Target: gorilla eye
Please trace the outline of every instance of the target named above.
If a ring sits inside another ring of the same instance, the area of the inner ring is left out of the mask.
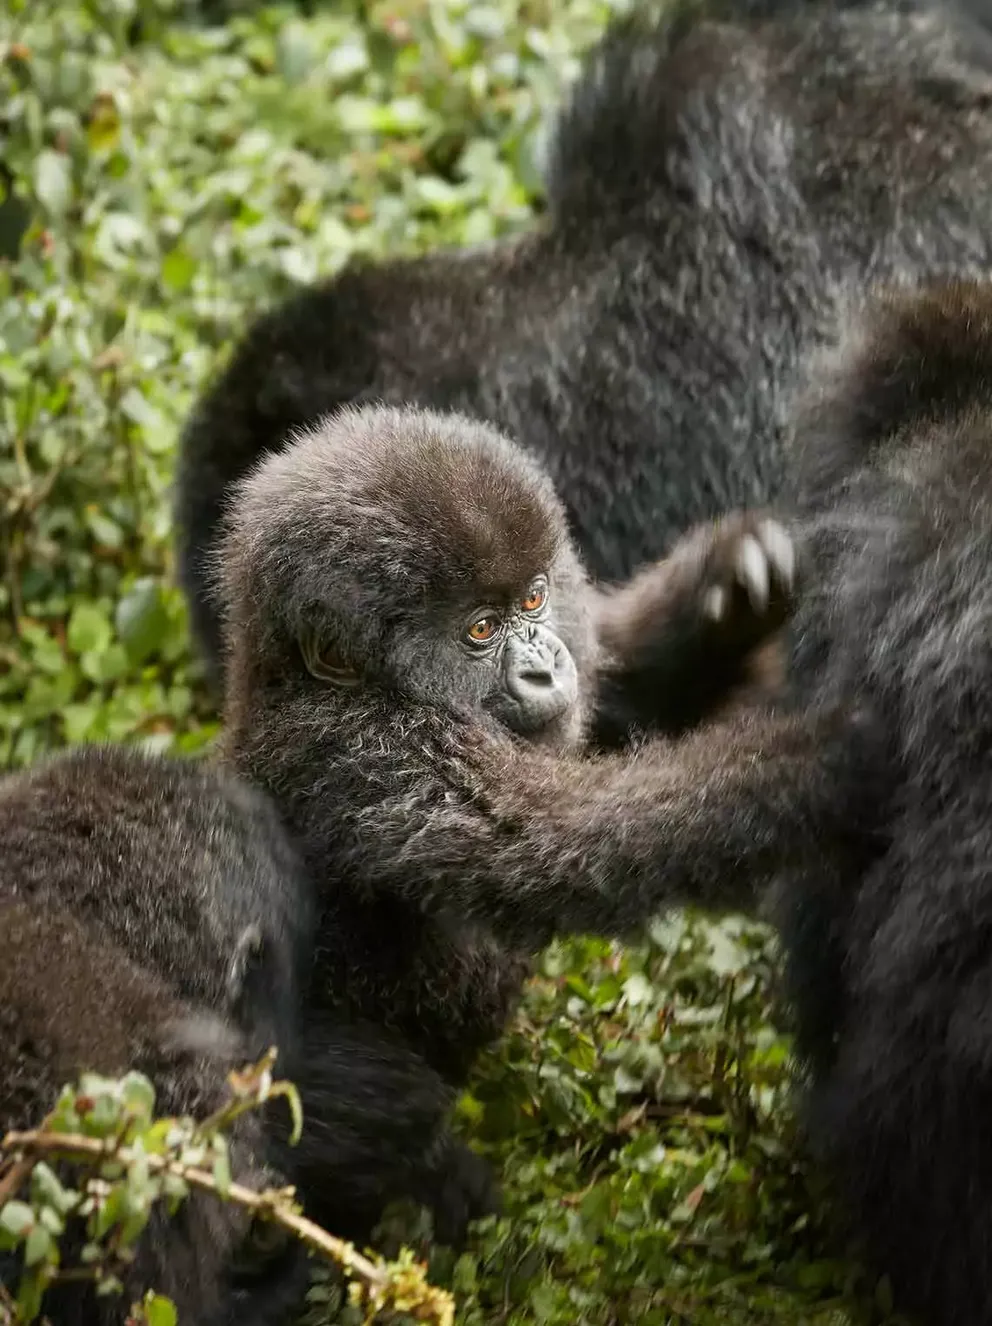
[[[500,622],[497,616],[492,613],[478,618],[469,625],[466,634],[469,641],[474,644],[486,644],[491,642],[498,633]]]
[[[254,1219],[245,1237],[233,1258],[233,1270],[238,1279],[254,1279],[271,1270],[271,1264],[286,1251],[293,1236],[273,1222]]]
[[[255,1256],[268,1259],[282,1251],[287,1245],[291,1236],[287,1231],[272,1221],[254,1220],[245,1241],[245,1249]]]
[[[547,583],[541,580],[534,583],[520,602],[521,609],[527,613],[536,613],[545,605],[548,595]]]

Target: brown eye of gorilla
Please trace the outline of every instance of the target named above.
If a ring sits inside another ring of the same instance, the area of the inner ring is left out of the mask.
[[[520,602],[520,608],[527,613],[536,613],[546,604],[548,594],[547,585],[543,582],[536,582],[528,591],[524,598]]]
[[[239,1279],[255,1279],[270,1271],[272,1262],[287,1250],[292,1236],[274,1222],[255,1218],[234,1257],[234,1272]]]
[[[490,614],[479,618],[472,622],[466,632],[468,640],[474,644],[487,644],[494,639],[499,629],[499,619],[494,615]]]

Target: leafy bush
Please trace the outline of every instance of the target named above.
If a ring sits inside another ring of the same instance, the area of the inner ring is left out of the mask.
[[[176,434],[196,392],[252,316],[296,283],[336,271],[350,258],[480,242],[528,225],[538,201],[541,129],[580,53],[601,31],[610,6],[597,0],[397,0],[294,8],[212,0],[6,0],[0,66],[0,764],[16,767],[65,742],[123,738],[192,753],[210,740],[217,722],[189,653],[183,605],[172,582],[168,492]],[[437,1253],[434,1270],[456,1286],[463,1323],[840,1323],[847,1271],[822,1258],[817,1203],[798,1166],[786,1108],[787,1046],[771,1026],[771,943],[761,928],[680,917],[658,926],[651,942],[636,950],[591,940],[553,947],[504,1046],[487,1058],[462,1106],[463,1121],[505,1173],[507,1216],[480,1229],[472,1250],[453,1264]],[[338,1311],[333,1289],[318,1281],[307,1318],[322,1324]]]
[[[293,1117],[291,1144],[298,1142],[303,1126],[301,1104],[292,1084],[273,1080],[275,1046],[259,1062],[228,1074],[229,1098],[205,1119],[156,1117],[154,1084],[134,1071],[117,1080],[84,1073],[78,1084],[67,1084],[47,1117],[35,1127],[0,1138],[0,1252],[16,1252],[21,1266],[16,1292],[0,1283],[0,1326],[28,1326],[45,1310],[45,1294],[59,1279],[91,1282],[97,1296],[120,1294],[137,1245],[159,1203],[174,1216],[193,1189],[247,1209],[253,1220],[273,1223],[331,1262],[348,1285],[349,1306],[369,1322],[402,1312],[403,1318],[437,1326],[451,1326],[454,1307],[451,1294],[426,1284],[422,1266],[407,1252],[393,1263],[368,1259],[301,1215],[292,1188],[256,1190],[232,1181],[228,1132],[239,1116],[281,1096],[287,1100]],[[128,1304],[131,1326],[177,1326],[176,1305],[149,1286],[138,1303]],[[65,1243],[79,1245],[77,1259],[65,1261]]]

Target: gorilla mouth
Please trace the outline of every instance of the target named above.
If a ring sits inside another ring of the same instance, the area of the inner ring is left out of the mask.
[[[562,718],[567,715],[573,706],[569,698],[563,695],[560,699],[546,706],[542,712],[537,712],[532,706],[512,701],[501,716],[501,721],[522,736],[534,736],[561,725]]]

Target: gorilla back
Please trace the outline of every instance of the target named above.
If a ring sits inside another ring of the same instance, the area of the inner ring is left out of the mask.
[[[793,680],[796,701],[807,713],[842,696],[855,697],[864,719],[832,773],[837,797],[857,806],[867,832],[856,851],[830,852],[831,839],[821,839],[801,876],[785,888],[781,914],[801,1051],[810,1072],[806,1117],[813,1146],[835,1181],[844,1213],[875,1270],[890,1276],[898,1307],[935,1326],[992,1320],[992,1137],[986,1120],[992,1105],[992,781],[992,286],[953,284],[924,294],[883,300],[842,356],[822,373],[799,416],[800,468],[799,516],[808,524],[807,588],[795,621]]]
[[[310,904],[299,867],[264,799],[230,777],[118,748],[86,748],[0,780],[0,935],[0,1133],[39,1124],[63,1085],[87,1070],[115,1076],[132,1067],[146,1073],[154,1083],[161,1115],[207,1114],[227,1098],[226,1074],[278,1044],[281,1071],[293,1076],[299,989],[310,955]],[[263,1254],[243,1210],[195,1193],[171,1222],[158,1210],[141,1238],[121,1295],[98,1299],[80,1282],[53,1286],[42,1307],[55,1326],[105,1326],[125,1320],[132,1302],[148,1287],[172,1297],[186,1326],[268,1326],[301,1301],[306,1285],[306,1257],[291,1246]],[[234,1125],[231,1156],[234,1177],[251,1186],[284,1184],[286,1179],[263,1118],[251,1113]],[[0,1264],[5,1281],[15,1272],[10,1258]]]
[[[289,431],[346,402],[415,403],[493,422],[535,452],[551,473],[592,577],[618,579],[661,554],[687,525],[775,497],[783,478],[782,419],[798,366],[810,348],[831,336],[840,296],[874,278],[982,272],[992,260],[992,80],[958,57],[964,34],[947,11],[910,15],[896,0],[874,5],[769,5],[773,13],[678,15],[645,32],[642,20],[617,28],[593,54],[556,130],[549,176],[549,216],[533,233],[488,248],[355,268],[299,294],[258,321],[190,419],[182,445],[177,507],[180,567],[197,634],[216,667],[219,655],[218,609],[208,594],[207,568],[226,489]]]

